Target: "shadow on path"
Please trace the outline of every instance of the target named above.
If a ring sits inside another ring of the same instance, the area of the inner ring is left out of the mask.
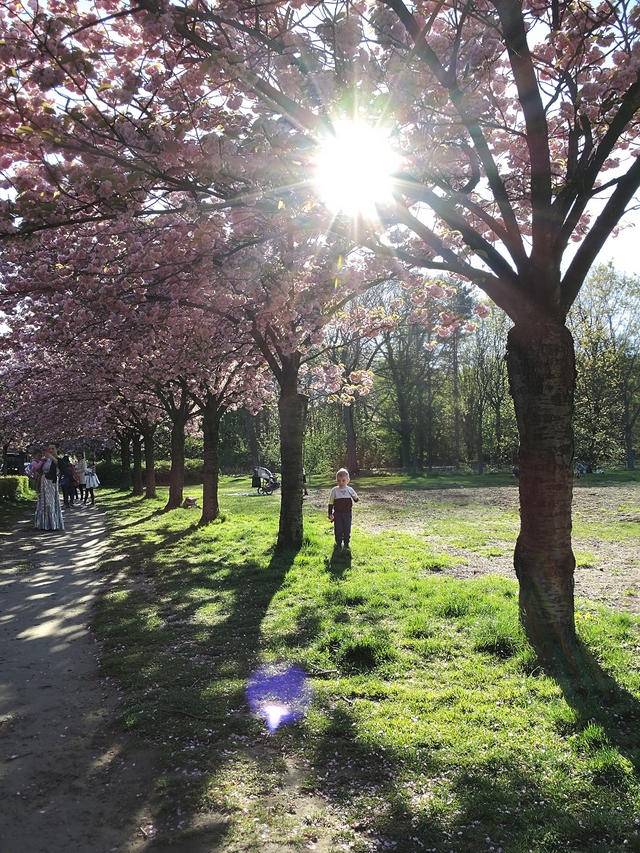
[[[0,562],[0,761],[0,850],[4,853],[57,853],[68,850],[80,853],[136,850],[144,843],[136,829],[144,823],[146,803],[153,781],[153,757],[148,750],[130,749],[127,739],[109,730],[109,724],[118,700],[98,679],[97,647],[87,626],[92,614],[91,606],[102,585],[95,568],[107,546],[104,515],[99,508],[79,507],[65,511],[66,531],[34,531],[30,512],[4,540]]]

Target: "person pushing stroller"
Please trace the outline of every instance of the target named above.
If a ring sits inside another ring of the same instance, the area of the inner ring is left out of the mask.
[[[342,467],[336,474],[337,485],[332,489],[329,497],[328,512],[329,520],[334,523],[334,529],[335,543],[338,548],[344,547],[346,551],[350,550],[350,538],[352,522],[352,507],[354,502],[358,502],[358,495],[349,485],[350,479],[349,472]]]

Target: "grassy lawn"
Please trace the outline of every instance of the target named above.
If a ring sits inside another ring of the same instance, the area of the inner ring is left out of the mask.
[[[4,533],[8,533],[15,522],[22,518],[27,510],[35,510],[35,492],[34,498],[29,500],[7,501],[0,501],[0,535]]]
[[[274,554],[279,498],[251,496],[247,477],[222,480],[223,520],[199,529],[197,509],[162,513],[165,493],[154,503],[101,489],[100,504],[108,509],[113,546],[102,570],[110,577],[109,591],[99,601],[92,627],[103,642],[103,672],[123,687],[121,725],[141,739],[156,746],[165,769],[156,783],[156,823],[167,834],[189,826],[194,814],[207,813],[206,838],[223,851],[382,851],[447,853],[640,850],[640,619],[578,600],[577,622],[583,646],[572,683],[557,683],[538,668],[517,624],[517,584],[508,578],[490,575],[462,581],[442,573],[456,559],[439,547],[442,543],[484,552],[494,539],[516,534],[517,520],[511,508],[443,505],[438,518],[413,518],[409,532],[369,532],[356,522],[350,557],[335,553],[326,512],[307,506],[304,547],[297,553]],[[262,664],[284,661],[298,665],[308,673],[314,697],[304,719],[269,733],[264,721],[250,713],[245,694],[248,677]],[[508,478],[397,477],[358,481],[363,497],[380,489],[406,491],[478,485],[510,488]]]

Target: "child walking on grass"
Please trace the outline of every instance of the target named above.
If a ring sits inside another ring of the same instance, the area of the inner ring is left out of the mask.
[[[342,545],[347,552],[349,548],[352,521],[352,508],[353,502],[358,502],[358,497],[355,491],[348,485],[350,481],[349,472],[342,467],[336,474],[337,485],[331,490],[328,507],[328,516],[330,521],[334,522],[334,532],[336,545],[339,549]]]

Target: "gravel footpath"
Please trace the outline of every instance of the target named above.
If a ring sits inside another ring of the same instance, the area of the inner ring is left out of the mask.
[[[117,705],[117,696],[99,682],[97,666],[97,646],[88,628],[91,604],[101,588],[101,578],[94,570],[107,543],[104,514],[96,507],[78,507],[65,511],[66,532],[33,530],[31,514],[9,532],[0,534],[0,810],[0,853],[102,853],[139,850],[145,846],[144,832],[146,800],[153,782],[152,755],[139,749],[130,749],[126,739],[110,730],[108,723]]]

